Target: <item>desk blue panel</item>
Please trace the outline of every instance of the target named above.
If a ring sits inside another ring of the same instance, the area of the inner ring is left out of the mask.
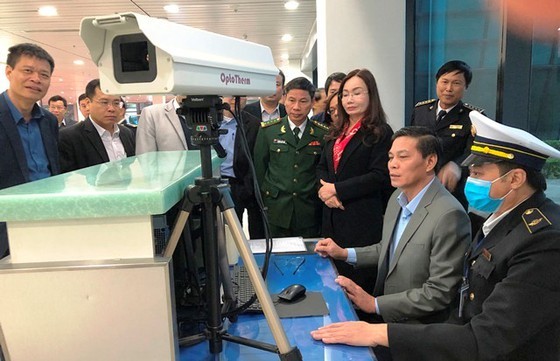
[[[357,318],[350,302],[342,290],[334,281],[336,273],[330,260],[322,258],[314,254],[304,254],[300,255],[272,255],[267,280],[267,285],[270,293],[277,293],[285,287],[295,283],[300,283],[306,286],[308,291],[321,292],[331,314],[318,317],[286,318],[281,319],[283,326],[291,345],[299,348],[305,361],[324,360],[376,360],[370,348],[339,345],[326,345],[311,338],[310,332],[318,327],[335,322],[356,320]],[[203,342],[197,345],[180,349],[180,361],[209,360],[237,360],[250,361],[279,360],[278,355],[246,346],[223,341],[223,351],[216,359],[209,353],[208,342]],[[230,325],[227,331],[231,334],[274,344],[274,340],[263,314],[245,314],[240,316],[237,322]],[[294,275],[293,273],[305,257],[305,261]],[[257,263],[262,264],[263,256],[257,256]]]

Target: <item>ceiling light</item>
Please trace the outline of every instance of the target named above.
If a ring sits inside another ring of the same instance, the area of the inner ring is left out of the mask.
[[[174,4],[164,5],[164,10],[169,13],[179,13],[179,6]]]
[[[76,65],[84,65],[84,61],[79,59],[78,60],[74,60],[73,63]]]
[[[43,6],[38,9],[38,11],[39,15],[44,16],[57,16],[58,14],[56,7],[52,6]]]
[[[284,34],[282,37],[282,41],[288,42],[292,40],[293,39],[292,35],[288,34]]]
[[[282,54],[281,55],[281,59],[284,60],[289,60],[289,54],[285,53],[284,53]]]
[[[299,6],[299,2],[294,0],[290,0],[290,1],[285,2],[284,7],[285,5],[285,9],[290,10],[296,10]]]

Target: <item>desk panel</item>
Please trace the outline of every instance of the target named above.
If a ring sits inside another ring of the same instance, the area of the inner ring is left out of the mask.
[[[358,320],[350,302],[340,287],[334,281],[336,274],[334,267],[329,259],[324,259],[314,254],[295,254],[290,255],[272,255],[266,282],[270,293],[277,293],[287,286],[296,283],[304,284],[308,291],[321,292],[331,314],[318,317],[286,318],[281,320],[283,326],[291,345],[299,348],[305,361],[312,360],[376,360],[370,348],[339,345],[327,345],[312,339],[309,332],[319,327],[334,322]],[[274,340],[263,314],[245,314],[240,316],[237,322],[230,325],[227,331],[231,334],[274,344]],[[223,351],[219,356],[218,360],[237,360],[250,361],[279,360],[278,355],[241,345],[223,341]],[[180,361],[207,360],[211,357],[208,350],[208,342],[203,342],[197,345],[180,349]],[[263,256],[256,256],[258,264],[262,264]],[[306,261],[293,273],[304,257]]]

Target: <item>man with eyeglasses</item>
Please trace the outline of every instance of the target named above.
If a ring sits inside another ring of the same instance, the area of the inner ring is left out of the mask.
[[[72,119],[66,119],[64,118],[66,114],[67,108],[67,100],[59,95],[55,95],[50,98],[48,102],[48,109],[52,114],[56,116],[58,123],[59,128],[70,126],[77,122]]]
[[[101,91],[99,79],[94,79],[86,85],[86,94],[90,102],[89,106],[90,112],[88,118],[74,126],[60,130],[59,140],[59,153],[62,172],[67,172],[107,162],[118,160],[135,155],[135,140],[133,132],[123,125],[117,124],[120,120],[120,116],[123,103],[119,96],[106,94]]]
[[[44,49],[34,44],[24,43],[10,47],[6,63],[5,74],[10,84],[8,89],[0,95],[0,189],[48,177],[60,173],[57,148],[58,128],[56,119],[53,115],[36,104],[48,91],[54,66],[54,60]],[[8,254],[8,243],[5,223],[0,223],[0,258]]]

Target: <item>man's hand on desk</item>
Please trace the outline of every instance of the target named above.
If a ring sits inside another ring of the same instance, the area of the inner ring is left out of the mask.
[[[384,346],[388,346],[387,324],[372,324],[362,321],[353,321],[347,322],[334,323],[320,328],[311,332],[311,336],[316,340],[320,340],[325,343],[337,343],[355,346],[376,346],[380,345]]]
[[[373,296],[369,294],[354,282],[348,278],[343,276],[338,276],[335,281],[341,286],[348,296],[348,297],[358,308],[367,313],[376,313],[375,300]]]
[[[335,243],[331,238],[326,238],[318,241],[315,247],[314,251],[322,257],[331,257],[338,260],[343,260],[345,261],[348,257],[348,252],[346,249],[342,248]]]

